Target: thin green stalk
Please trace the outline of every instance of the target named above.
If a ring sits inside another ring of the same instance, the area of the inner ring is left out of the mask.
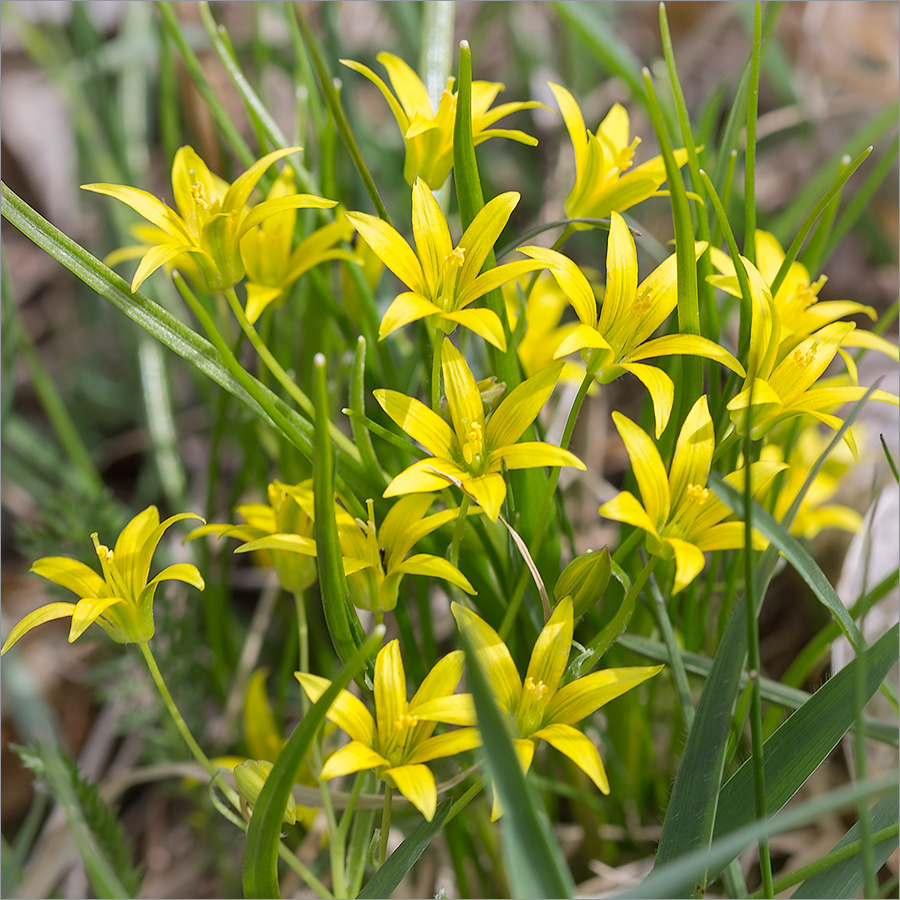
[[[468,510],[471,502],[468,495],[464,494],[460,504],[449,551],[449,561],[454,566],[458,566],[460,545],[468,514]]]
[[[345,844],[340,830],[327,784],[317,775],[322,803],[322,808],[325,814],[327,826],[329,856],[334,897],[341,898],[348,896],[346,890],[345,861]],[[312,742],[310,748],[317,773],[321,773],[323,763],[321,747],[321,729]]]
[[[744,441],[744,452],[747,474],[744,480],[745,528],[745,596],[754,600],[745,604],[748,652],[747,662],[750,691],[750,715],[752,758],[754,781],[756,818],[762,820],[767,818],[766,806],[764,756],[764,738],[761,705],[760,687],[761,669],[757,612],[759,605],[755,599],[755,559],[752,551],[753,519],[751,508],[753,494],[750,475],[753,445],[748,431]],[[770,851],[767,833],[762,833],[758,841],[762,887],[765,897],[774,898],[774,891]],[[751,405],[753,387],[751,382]]]
[[[432,410],[440,415],[441,385],[441,364],[443,343],[445,336],[444,332],[439,328],[436,331],[433,348],[433,352],[431,372],[431,402]]]
[[[390,431],[358,411],[350,408],[343,408],[342,413],[364,425],[373,434],[381,438],[401,450],[419,459],[428,458],[430,454],[408,440]]]
[[[755,196],[755,173],[760,66],[761,34],[761,4],[758,0],[754,5],[754,24],[750,74],[749,94],[747,110],[745,153],[745,186],[744,195],[745,213],[744,254],[751,262],[755,262],[755,243],[756,221]]]
[[[309,673],[309,632],[307,612],[304,594],[301,590],[294,590],[293,594],[297,616],[298,634],[298,641],[299,671],[303,673]],[[305,692],[301,692],[302,698],[308,702]]]
[[[248,338],[265,366],[295,402],[311,420],[315,417],[314,407],[310,400],[283,368],[262,340],[255,328],[249,321],[233,287],[229,287],[223,291],[232,311],[240,326],[242,331]],[[353,442],[329,420],[329,431],[334,442],[355,461],[361,462],[359,451]]]
[[[387,857],[388,838],[391,826],[392,812],[392,800],[393,790],[389,785],[385,784],[383,814],[382,812],[381,830],[378,861],[378,866],[383,865]]]

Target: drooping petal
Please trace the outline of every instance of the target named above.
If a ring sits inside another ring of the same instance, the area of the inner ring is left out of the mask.
[[[315,540],[295,534],[274,534],[253,540],[243,544],[235,549],[234,553],[243,553],[264,550],[273,550],[295,552],[306,556],[315,557],[317,553]]]
[[[641,428],[620,413],[613,411],[612,416],[629,456],[640,491],[643,505],[652,522],[659,527],[668,520],[670,508],[670,496],[667,473],[655,443]]]
[[[4,654],[25,634],[32,629],[46,622],[71,616],[76,608],[76,604],[65,602],[55,602],[43,606],[31,612],[21,619],[13,628],[0,650],[0,655]]]
[[[678,593],[685,588],[698,576],[705,566],[705,558],[702,551],[694,544],[677,538],[664,538],[662,540],[672,548],[676,564],[676,572],[672,591],[673,595]]]
[[[660,672],[665,666],[612,668],[589,674],[565,685],[557,691],[547,708],[544,718],[543,728],[556,724],[576,724],[602,706]]]
[[[560,343],[554,354],[554,359],[559,359],[571,353],[585,349],[599,349],[614,352],[612,347],[596,328],[584,324],[580,324],[572,329]]]
[[[102,577],[85,564],[79,561],[65,557],[45,557],[36,561],[29,570],[76,593],[79,597],[96,596],[109,593],[106,583]]]
[[[537,246],[519,247],[519,251],[546,264],[557,283],[573,307],[582,324],[596,330],[597,322],[597,302],[591,285],[579,267],[570,259],[557,251]]]
[[[461,325],[479,336],[502,352],[506,352],[506,339],[501,319],[492,310],[482,308],[478,309],[461,309],[454,312],[442,313],[441,318]]]
[[[353,60],[341,59],[342,64],[362,74],[377,86],[388,103],[402,133],[405,134],[409,126],[409,117],[387,85],[377,74],[368,67]]]
[[[445,391],[451,416],[460,448],[467,442],[469,433],[474,426],[484,428],[484,413],[482,400],[473,375],[463,356],[451,342],[445,340],[442,349],[442,367]]]
[[[574,762],[578,767],[588,775],[602,793],[608,795],[610,791],[609,781],[597,748],[584,734],[569,725],[563,724],[553,724],[539,730],[532,736],[543,739]]]
[[[487,474],[476,478],[466,477],[461,486],[469,495],[477,501],[492,522],[496,522],[506,496],[507,486],[501,474]]]
[[[328,711],[328,718],[345,731],[352,739],[370,747],[375,743],[375,722],[371,714],[357,697],[344,690],[338,696]],[[295,676],[311,701],[316,702],[331,684],[329,680],[309,673],[295,672]]]
[[[390,768],[383,773],[383,777],[389,777],[403,796],[407,798],[422,814],[427,821],[431,821],[434,816],[437,800],[436,786],[433,774],[429,768],[423,764],[407,765]]]
[[[523,774],[527,773],[532,763],[536,745],[533,740],[519,738],[514,740],[513,744],[515,753],[521,767]],[[491,816],[491,821],[496,821],[503,813],[502,807],[495,787],[494,789]]]
[[[451,610],[459,628],[463,630],[472,644],[498,703],[507,714],[517,709],[522,694],[522,683],[508,648],[494,629],[477,614],[453,601]]]
[[[347,217],[378,258],[405,284],[415,293],[425,296],[427,292],[427,285],[420,262],[410,246],[402,236],[391,226],[378,217],[359,212],[347,212]]]
[[[443,734],[429,738],[418,745],[408,758],[408,764],[424,763],[434,759],[447,757],[466,752],[480,745],[482,739],[477,729],[473,727],[465,727]]]
[[[344,775],[390,765],[390,762],[364,743],[354,740],[332,754],[324,764],[320,776],[322,780],[327,780]]]
[[[193,564],[181,563],[177,563],[169,566],[165,568],[148,583],[148,587],[159,583],[166,580],[177,580],[188,584],[199,590],[205,590],[205,582],[197,567]]]
[[[134,274],[130,287],[132,293],[137,292],[144,281],[158,269],[186,253],[197,253],[201,252],[189,244],[177,243],[164,243],[149,248],[144,254]]]
[[[674,384],[670,376],[661,369],[641,363],[621,364],[621,368],[631,373],[641,381],[650,393],[654,414],[654,433],[657,440],[660,438],[668,423],[674,403]]]
[[[401,717],[405,715],[407,710],[407,693],[405,673],[399,648],[399,640],[392,640],[380,650],[375,660],[374,694],[379,744],[380,748],[387,748],[397,733]]]
[[[403,292],[395,297],[386,311],[379,326],[379,340],[383,339],[399,328],[409,323],[433,315],[443,315],[443,310],[420,294],[412,292]]]
[[[701,336],[680,334],[676,335],[668,335],[646,341],[627,354],[628,361],[636,361],[670,355],[693,355],[713,360],[723,365],[741,377],[746,375],[744,368],[732,354],[714,342]]]
[[[240,239],[256,226],[270,218],[286,211],[300,208],[309,209],[329,209],[337,206],[337,201],[308,194],[294,194],[290,196],[267,200],[255,205],[242,220],[237,232],[238,239]]]
[[[377,401],[388,415],[401,429],[431,452],[436,457],[449,458],[453,456],[456,443],[453,432],[447,422],[419,400],[392,390],[378,389],[373,392]]]
[[[407,494],[442,490],[452,484],[469,478],[468,474],[462,470],[448,459],[438,458],[431,458],[417,461],[395,476],[383,493],[385,498]]]
[[[158,524],[145,539],[137,539],[137,553],[129,559],[128,570],[123,573],[129,582],[136,597],[146,584],[153,556],[160,541],[165,532],[175,523],[187,519],[194,519],[205,522],[201,516],[193,513],[180,513],[169,517]],[[116,543],[116,563],[122,568],[119,546],[122,539],[121,534]],[[158,516],[155,507],[149,507],[153,514],[152,522],[158,521]]]
[[[492,450],[514,444],[534,421],[552,395],[563,367],[563,362],[558,362],[546,367],[517,386],[504,398],[488,422],[485,431],[485,442],[488,449]]]
[[[428,554],[416,554],[394,567],[392,572],[438,578],[448,581],[470,594],[476,594],[475,589],[459,569],[444,558]]]
[[[104,597],[98,598],[90,597],[79,600],[72,612],[72,622],[68,638],[69,643],[73,642],[110,607],[126,602],[124,598],[118,597]]]
[[[501,461],[511,470],[524,468],[570,466],[583,470],[587,470],[585,464],[569,451],[559,447],[543,442],[522,442],[495,449],[491,454],[490,465],[491,469],[499,468]]]

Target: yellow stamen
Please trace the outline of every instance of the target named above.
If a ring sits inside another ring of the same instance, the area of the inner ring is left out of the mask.
[[[652,304],[652,293],[648,290],[636,296],[632,303],[632,310],[639,317],[648,312]]]
[[[534,693],[539,701],[546,694],[548,687],[541,681],[536,682],[530,677],[526,677],[524,684],[524,688],[526,691]]]
[[[399,730],[412,727],[419,722],[418,716],[411,716],[407,714],[400,714],[395,721],[394,726],[395,730]]]
[[[210,205],[208,198],[206,194],[205,187],[202,183],[192,183],[190,191],[195,203],[200,207],[205,210],[209,209]]]
[[[466,249],[462,247],[457,247],[445,256],[445,262],[446,264],[460,268],[464,265]]]
[[[803,369],[810,367],[815,362],[818,346],[818,342],[814,341],[810,347],[806,351],[802,351],[800,347],[795,348],[791,355],[791,358],[797,366]]]
[[[686,494],[688,498],[699,504],[705,503],[709,496],[709,490],[701,485],[693,484],[689,484],[686,489]]]

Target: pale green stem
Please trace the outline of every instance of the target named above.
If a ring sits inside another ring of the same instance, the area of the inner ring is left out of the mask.
[[[437,329],[435,337],[431,373],[431,402],[432,410],[440,416],[441,384],[441,369],[442,347],[445,335],[442,330]]]
[[[393,790],[389,785],[385,784],[384,804],[382,817],[380,842],[378,863],[379,867],[386,861],[387,855],[388,838],[391,826],[392,812],[392,800]]]
[[[322,807],[326,817],[329,840],[329,853],[331,868],[334,897],[346,897],[345,860],[345,847],[335,814],[329,791],[327,785],[319,778],[319,787],[322,800]],[[311,750],[316,768],[320,774],[322,767],[322,756],[320,742],[321,729],[318,736],[312,741]]]
[[[334,900],[335,896],[340,896],[331,893],[325,886],[297,857],[283,842],[279,842],[278,851],[279,855],[290,868],[323,900]]]
[[[454,566],[458,566],[460,545],[463,531],[467,520],[469,506],[471,501],[468,495],[464,495],[459,508],[451,543],[449,555],[449,561]]]
[[[755,206],[755,172],[757,125],[760,71],[761,17],[761,2],[755,2],[754,28],[747,116],[745,158],[745,215],[744,256],[751,262],[755,262],[756,211]]]
[[[269,371],[311,421],[315,420],[315,413],[312,402],[287,373],[268,348],[253,325],[249,322],[233,287],[228,287],[224,292],[233,313],[244,333]],[[329,420],[329,432],[333,441],[354,460],[360,461],[358,448]]]
[[[309,637],[308,620],[305,599],[302,591],[296,589],[293,593],[297,618],[299,656],[299,672],[304,673],[309,673]],[[305,692],[301,690],[301,703],[304,714],[308,709],[310,702]]]

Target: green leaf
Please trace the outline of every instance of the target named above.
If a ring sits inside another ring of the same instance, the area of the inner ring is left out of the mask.
[[[245,898],[280,898],[277,872],[277,862],[283,814],[298,771],[305,759],[311,743],[323,721],[328,710],[338,695],[364,668],[368,659],[383,642],[384,626],[376,626],[374,631],[348,660],[323,694],[300,721],[287,741],[261,791],[249,823],[242,861],[242,882]]]
[[[806,879],[791,896],[795,898],[836,898],[857,897],[864,889],[864,878],[861,855],[857,854]],[[872,831],[878,831],[898,823],[898,806],[896,797],[886,797],[874,806],[870,812]],[[887,859],[899,847],[896,833],[892,838],[876,843],[873,849],[875,869],[880,869]],[[833,849],[832,853],[860,839],[859,823],[855,823]]]
[[[465,634],[461,630],[460,639],[466,655],[468,684],[473,696],[489,772],[504,812],[501,822],[501,838],[506,869],[514,898],[564,898],[575,896],[575,887],[561,850],[553,834],[541,800],[534,787],[523,773],[504,719],[492,695],[489,683]]]
[[[825,759],[842,737],[853,725],[858,715],[855,680],[858,669],[862,669],[865,702],[870,699],[898,657],[898,633],[900,626],[895,625],[870,648],[861,654],[828,681],[799,709],[790,716],[764,743],[764,757],[766,808],[774,812],[783,807]],[[753,821],[753,772],[747,760],[721,789],[714,835],[718,838]]]
[[[437,807],[433,820],[429,822],[423,819],[416,827],[391,854],[388,859],[357,895],[358,898],[388,898],[421,856],[432,840],[440,830],[452,806],[452,798],[447,798]]]

